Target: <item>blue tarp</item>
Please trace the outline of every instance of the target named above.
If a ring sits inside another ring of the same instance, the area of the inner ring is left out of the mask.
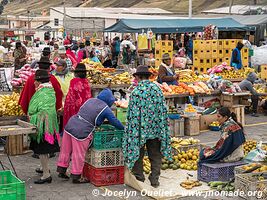
[[[135,32],[140,33],[149,29],[150,29],[155,33],[173,33],[196,32],[202,32],[204,27],[211,24],[217,26],[219,31],[255,31],[255,27],[251,26],[247,26],[243,25],[231,18],[201,18],[197,19],[122,19],[115,24],[109,27],[104,30],[106,32],[113,32],[128,33]]]

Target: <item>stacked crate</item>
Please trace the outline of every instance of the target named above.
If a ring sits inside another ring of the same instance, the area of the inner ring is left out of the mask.
[[[84,168],[84,176],[90,180],[90,182],[96,186],[104,186],[109,185],[124,184],[124,163],[122,149],[122,144],[123,130],[116,130],[113,126],[107,125],[102,125],[95,131],[94,136],[92,148],[88,152],[86,156],[86,160]]]
[[[226,62],[229,66],[230,64],[233,49],[237,47],[236,46],[239,41],[242,42],[242,40],[234,39],[229,39],[227,40],[196,40],[194,41],[193,50],[193,60],[194,70],[198,70],[199,72],[206,73],[208,69],[212,68],[213,66],[223,64],[221,63]],[[243,66],[246,67],[248,66],[248,61],[249,51],[247,48],[243,48],[241,53]]]
[[[166,53],[168,53],[170,56],[171,58],[173,55],[173,41],[169,40],[157,40],[155,43],[155,67],[157,67],[161,64],[162,60],[162,55]]]

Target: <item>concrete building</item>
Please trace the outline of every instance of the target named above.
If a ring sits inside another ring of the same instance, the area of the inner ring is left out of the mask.
[[[6,36],[11,38],[15,38],[21,40],[32,40],[34,36],[35,37],[43,37],[45,31],[39,30],[38,31],[38,27],[42,26],[47,23],[49,22],[49,16],[21,16],[7,15],[6,17],[6,21],[7,23],[2,25],[1,28],[2,32],[4,32],[1,36]]]
[[[55,37],[62,37],[62,28],[65,26],[66,31],[74,34],[74,35],[82,37],[87,36],[95,32],[102,32],[104,28],[108,27],[116,23],[119,19],[126,18],[138,19],[150,18],[173,18],[172,13],[158,8],[101,8],[93,7],[95,8],[85,7],[65,7],[65,22],[64,19],[64,7],[51,7],[50,10],[50,22],[47,26],[51,27],[51,32],[52,30]]]

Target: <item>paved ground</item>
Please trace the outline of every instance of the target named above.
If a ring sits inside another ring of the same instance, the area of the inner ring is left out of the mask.
[[[50,159],[50,168],[52,172],[53,181],[51,184],[41,185],[36,185],[32,182],[39,177],[34,171],[40,165],[39,160],[32,158],[31,153],[25,155],[19,156],[15,156],[11,157],[19,177],[26,182],[27,200],[88,200],[121,199],[127,199],[124,197],[105,197],[100,194],[104,194],[106,188],[111,191],[122,191],[126,190],[135,192],[135,190],[127,186],[123,185],[112,186],[108,186],[104,188],[98,188],[90,184],[74,185],[69,181],[62,181],[57,178],[56,169],[56,158]],[[267,136],[266,132],[267,128],[267,116],[262,116],[258,118],[254,118],[247,116],[246,124],[249,124],[244,128],[248,138],[260,139],[267,142]],[[202,143],[212,142],[216,141],[219,137],[219,132],[202,132],[201,135],[194,137],[200,139]],[[151,199],[148,197],[144,197],[138,192],[136,192],[137,196],[129,197],[130,200],[137,199]],[[6,157],[7,156],[0,156],[0,160],[3,162],[6,167],[11,168]],[[182,199],[189,200],[200,200],[205,198],[203,197],[185,197]],[[222,198],[216,197],[212,198],[206,199],[230,199],[226,197]],[[92,192],[97,193],[98,190],[100,195],[96,196],[93,195]],[[261,123],[258,125],[252,125],[257,123]],[[236,200],[241,198],[231,198]]]

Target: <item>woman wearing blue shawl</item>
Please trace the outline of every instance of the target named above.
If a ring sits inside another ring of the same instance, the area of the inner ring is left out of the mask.
[[[208,147],[201,150],[200,155],[200,163],[205,163],[226,162],[233,162],[241,160],[244,156],[242,145],[245,141],[245,138],[242,125],[237,122],[236,116],[233,112],[232,114],[229,109],[225,107],[222,107],[218,112],[217,117],[218,115],[218,122],[220,123],[221,127],[220,126],[221,132],[221,137],[214,147]]]

